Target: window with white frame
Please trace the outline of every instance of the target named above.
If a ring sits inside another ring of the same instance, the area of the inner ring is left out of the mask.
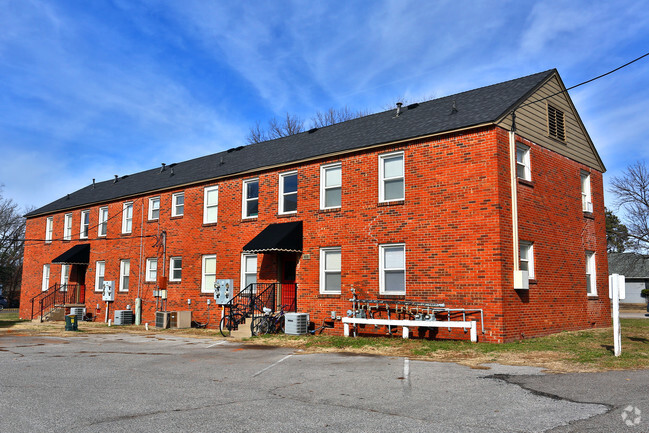
[[[101,237],[105,237],[107,234],[108,211],[108,207],[103,207],[99,209],[98,226],[98,236]]]
[[[341,247],[337,247],[333,248],[320,248],[320,293],[326,294],[331,293],[337,294],[341,293]]]
[[[120,260],[120,272],[119,291],[123,292],[127,292],[129,289],[130,267],[130,260]]]
[[[216,280],[216,255],[203,255],[202,258],[202,278],[201,293],[213,293],[215,288],[214,289],[214,284]]]
[[[321,209],[341,208],[342,178],[342,170],[340,162],[335,164],[321,166],[321,177],[320,200],[320,205]]]
[[[241,289],[245,288],[249,285],[257,282],[257,254],[243,254],[242,257],[241,285]],[[253,289],[254,292],[254,286]]]
[[[259,179],[251,179],[243,181],[242,208],[242,218],[254,218],[258,216],[259,185]]]
[[[146,273],[145,280],[148,282],[155,282],[157,279],[157,258],[147,258],[146,263]]]
[[[69,281],[69,277],[70,265],[64,263],[61,267],[61,277],[60,282],[61,286],[61,290],[66,290],[66,287]]]
[[[80,239],[87,239],[89,235],[89,228],[90,220],[89,222],[90,215],[90,211],[88,210],[84,210],[86,211],[81,211],[80,218]]]
[[[123,203],[122,226],[122,233],[132,233],[133,206],[133,202]]]
[[[204,206],[203,223],[206,224],[212,223],[216,223],[218,218],[218,186],[211,187],[204,188]]]
[[[172,194],[172,205],[171,216],[175,217],[184,216],[184,192],[180,192]]]
[[[586,172],[581,172],[581,184],[582,204],[582,208],[584,212],[592,212],[593,210],[591,192],[591,181],[590,174]]]
[[[66,240],[71,240],[72,236],[72,215],[71,213],[69,214],[65,214],[64,219],[64,234],[63,239]]]
[[[149,198],[148,209],[148,220],[157,220],[159,219],[160,207],[160,197],[151,197],[153,198]]]
[[[53,232],[53,217],[47,217],[46,220],[45,241],[46,243],[50,243],[52,242]]]
[[[181,281],[182,277],[182,257],[171,257],[170,260],[170,264],[169,281]]]
[[[586,274],[587,296],[597,296],[596,279],[595,252],[587,251],[586,254]]]
[[[380,281],[379,283],[380,293],[389,294],[405,294],[406,290],[405,267],[405,244],[388,244],[384,245],[380,245],[379,249],[380,255],[379,259],[380,265]]]
[[[527,146],[517,142],[516,147],[516,169],[517,177],[524,180],[531,181],[530,153],[530,148]]]
[[[281,214],[297,213],[297,204],[298,196],[297,192],[298,184],[298,176],[296,171],[284,173],[279,175],[279,202],[278,206],[280,215]]]
[[[43,265],[42,284],[42,291],[46,291],[49,289],[50,271],[50,264],[45,264]]]
[[[102,291],[103,289],[104,278],[105,272],[105,262],[103,261],[97,261],[96,263],[95,282],[95,291]]]
[[[379,156],[379,202],[385,202],[405,200],[404,156],[403,152],[396,152]]]
[[[521,241],[519,245],[520,257],[520,269],[528,272],[529,279],[535,279],[534,265],[534,261],[533,244],[530,242]]]

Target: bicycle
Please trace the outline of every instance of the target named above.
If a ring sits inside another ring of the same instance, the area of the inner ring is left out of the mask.
[[[256,317],[251,321],[251,332],[252,336],[256,336],[274,333],[285,332],[285,312],[284,308],[288,306],[282,305],[279,311],[273,314],[271,309],[266,307],[263,308],[264,315]]]
[[[238,313],[237,305],[233,305],[230,309],[228,313],[222,318],[219,324],[219,330],[221,334],[225,337],[229,337],[232,331],[238,329],[239,324],[245,323],[245,316],[239,312]]]

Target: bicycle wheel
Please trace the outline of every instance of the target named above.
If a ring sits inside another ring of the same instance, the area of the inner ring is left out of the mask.
[[[232,331],[238,329],[238,324],[243,322],[243,316],[239,313],[235,313],[233,314],[224,316],[221,320],[219,326],[220,333],[225,337],[229,337]]]
[[[251,332],[252,336],[255,336],[267,334],[269,331],[269,326],[270,324],[267,316],[260,316],[254,318],[251,323]]]

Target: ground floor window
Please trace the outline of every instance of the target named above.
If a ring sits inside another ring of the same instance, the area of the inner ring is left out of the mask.
[[[596,279],[595,254],[595,253],[587,250],[586,255],[586,273],[587,295],[590,296],[597,296]]]
[[[50,266],[49,264],[45,264],[43,265],[42,284],[42,291],[47,291],[49,287],[50,273]]]
[[[534,264],[533,244],[529,242],[520,241],[520,270],[528,271],[528,275],[529,279],[535,279]]]
[[[125,292],[129,290],[130,264],[130,260],[121,260],[120,265],[120,276],[119,291]]]
[[[63,291],[67,290],[67,285],[69,281],[69,275],[70,265],[64,263],[61,267],[61,282],[60,280],[61,286],[61,290]]]
[[[201,293],[214,293],[214,286],[216,279],[216,255],[204,255],[202,258],[202,280]]]
[[[337,294],[341,293],[341,247],[334,247],[332,248],[320,248],[320,293],[331,294],[329,293]]]
[[[170,260],[170,281],[177,281],[175,282],[181,281],[182,277],[182,257],[172,257]]]
[[[147,258],[146,265],[146,276],[145,280],[148,282],[155,282],[157,278],[157,258]]]
[[[257,254],[243,254],[242,257],[241,285],[241,289],[245,288],[251,284],[257,283]],[[255,290],[254,286],[252,290]]]
[[[405,244],[385,244],[379,246],[379,256],[380,280],[379,285],[380,293],[391,294],[406,294],[405,263]]]
[[[97,261],[96,263],[95,282],[95,291],[102,291],[103,289],[104,278],[105,270],[105,262],[103,261]]]

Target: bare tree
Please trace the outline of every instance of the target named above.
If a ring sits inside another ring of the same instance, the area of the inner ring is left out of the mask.
[[[3,295],[10,300],[14,300],[18,298],[21,284],[23,256],[25,229],[25,220],[19,211],[17,203],[10,199],[3,198],[0,189],[0,282],[3,288]]]
[[[319,128],[331,125],[364,116],[369,114],[369,112],[360,110],[355,112],[348,107],[346,106],[339,109],[330,108],[323,112],[318,111],[315,116],[311,119],[312,123],[312,128]]]
[[[628,231],[629,240],[636,251],[645,253],[649,252],[649,170],[643,160],[630,166],[619,176],[614,177],[611,181],[611,186],[610,190],[616,197],[616,204],[624,211],[623,215]]]
[[[274,117],[268,122],[268,129],[264,130],[258,122],[250,130],[247,138],[248,144],[257,143],[272,139],[280,138],[296,134],[304,131],[304,121],[299,116],[286,113],[286,116],[280,120]]]

